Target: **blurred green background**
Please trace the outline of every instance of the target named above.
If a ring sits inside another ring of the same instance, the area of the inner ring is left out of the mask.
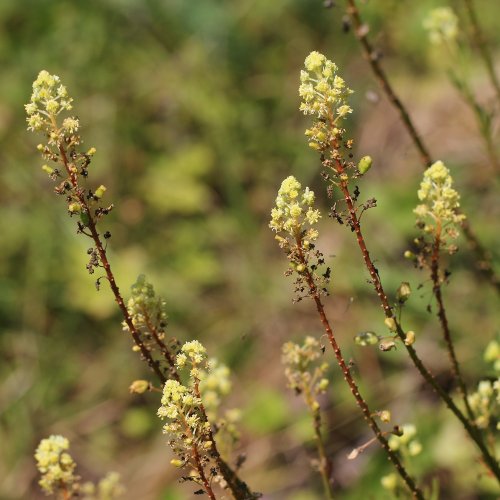
[[[281,180],[292,173],[315,190],[324,212],[328,208],[317,155],[307,147],[303,132],[310,122],[298,112],[298,76],[306,54],[317,49],[336,62],[355,95],[348,128],[355,141],[355,157],[371,154],[375,165],[360,184],[362,198],[377,197],[379,206],[362,217],[368,241],[385,285],[392,295],[401,281],[409,281],[415,291],[404,313],[404,324],[417,332],[417,350],[446,385],[450,378],[435,316],[426,312],[431,296],[426,274],[415,271],[401,256],[415,235],[413,209],[423,167],[397,115],[381,94],[352,34],[343,32],[343,0],[326,10],[320,0],[72,0],[1,0],[0,5],[0,234],[0,499],[41,498],[32,454],[40,439],[54,432],[68,436],[81,475],[92,480],[113,469],[123,474],[128,499],[191,499],[192,487],[179,484],[156,412],[160,400],[154,393],[139,397],[128,394],[130,381],[149,376],[121,329],[119,312],[106,286],[98,293],[85,267],[89,242],[75,234],[75,226],[43,173],[35,147],[40,140],[26,131],[23,104],[29,100],[32,82],[41,68],[59,75],[73,97],[86,145],[98,148],[90,173],[92,185],[105,184],[116,208],[105,222],[112,235],[110,261],[125,296],[138,274],[145,272],[168,303],[170,334],[182,340],[200,338],[211,354],[234,369],[234,389],[228,405],[243,409],[241,452],[248,454],[242,476],[268,499],[312,500],[322,498],[320,478],[308,465],[315,455],[310,424],[301,401],[287,390],[279,359],[282,342],[309,334],[319,336],[322,330],[311,303],[292,304],[292,284],[282,276],[287,264],[266,224]],[[334,272],[327,309],[347,358],[355,361],[355,372],[373,409],[391,409],[396,423],[415,422],[425,451],[409,467],[427,480],[439,476],[444,499],[497,498],[491,483],[476,478],[475,450],[408,363],[402,349],[383,354],[353,346],[353,335],[366,329],[384,332],[382,317],[352,234],[324,216],[319,244]],[[371,37],[384,54],[384,65],[435,158],[443,158],[452,170],[472,224],[499,262],[498,181],[493,177],[473,116],[447,80],[442,58],[431,51],[421,25],[429,8],[447,3],[424,0],[372,0],[359,3],[371,27]],[[375,445],[354,461],[345,460],[350,450],[371,438],[334,365],[330,392],[325,401],[327,442],[340,499],[387,498],[379,479],[391,469]],[[471,273],[471,255],[465,250],[451,260],[452,281],[445,291],[458,350],[470,388],[488,371],[481,352],[498,331],[498,296]],[[500,43],[497,2],[477,0],[478,10],[495,56]],[[492,91],[480,60],[470,59],[471,81],[481,102],[487,103]]]

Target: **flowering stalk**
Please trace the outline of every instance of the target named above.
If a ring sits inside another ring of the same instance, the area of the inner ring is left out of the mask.
[[[326,499],[334,499],[332,485],[332,463],[327,454],[321,430],[322,423],[320,405],[317,397],[326,392],[329,382],[325,375],[329,364],[323,363],[319,366],[313,366],[320,356],[321,348],[319,341],[309,336],[305,340],[302,346],[291,342],[285,343],[282,348],[282,362],[286,366],[285,371],[289,387],[297,394],[301,394],[311,414],[317,450],[319,457],[318,467],[321,475]]]
[[[61,125],[58,121],[60,113],[72,110],[72,101],[65,86],[61,84],[59,77],[42,70],[33,84],[33,91],[30,102],[25,106],[29,131],[45,133],[47,140],[47,144],[41,144],[37,147],[44,159],[55,164],[55,168],[46,164],[42,168],[53,181],[60,181],[55,189],[56,194],[65,196],[70,216],[80,218],[77,223],[78,231],[93,240],[93,247],[87,250],[90,258],[87,268],[91,275],[98,269],[103,269],[107,280],[124,319],[124,329],[130,333],[135,344],[134,350],[139,352],[163,385],[169,377],[178,382],[179,378],[172,354],[163,340],[163,329],[166,317],[161,299],[156,299],[152,288],[141,276],[133,288],[132,297],[126,305],[117,284],[107,256],[105,241],[112,236],[107,230],[102,236],[98,230],[98,222],[113,209],[113,205],[102,205],[102,199],[106,191],[106,186],[99,186],[96,190],[87,189],[84,185],[95,148],[84,151],[80,149],[79,120],[74,117],[63,118]],[[219,469],[236,499],[254,498],[247,486],[225,462],[220,456],[212,438],[211,450],[218,462]],[[151,353],[156,346],[166,363],[166,369]],[[96,287],[99,289],[102,276],[96,280]]]
[[[68,117],[59,125],[57,119],[60,112],[72,110],[72,100],[56,75],[51,75],[46,71],[41,71],[33,84],[33,91],[30,103],[25,106],[27,114],[28,130],[44,132],[48,138],[47,144],[37,146],[45,159],[61,166],[64,173],[45,164],[42,168],[55,181],[64,178],[55,189],[55,193],[66,196],[69,215],[79,215],[78,232],[84,234],[93,240],[95,247],[88,250],[91,258],[87,268],[91,274],[97,268],[103,268],[115,299],[122,313],[124,320],[139,351],[150,367],[156,374],[163,384],[167,379],[160,369],[158,362],[153,359],[151,354],[144,344],[131,318],[115,280],[106,252],[106,248],[97,229],[99,219],[108,214],[114,205],[104,207],[100,203],[106,189],[103,185],[93,192],[89,190],[87,194],[85,188],[80,185],[80,181],[88,176],[88,168],[95,152],[94,147],[86,152],[78,151],[81,139],[78,133],[80,121],[73,117]],[[106,232],[104,237],[109,239],[110,233]],[[98,278],[96,285],[101,284]]]
[[[414,212],[417,216],[417,226],[422,230],[423,236],[416,240],[419,246],[417,261],[419,267],[429,267],[433,286],[433,293],[438,306],[438,315],[453,374],[459,388],[470,421],[474,421],[474,416],[468,401],[466,385],[461,372],[454,348],[445,307],[442,295],[442,286],[443,278],[440,269],[440,257],[443,250],[451,254],[456,252],[457,248],[453,242],[458,236],[457,226],[465,219],[465,215],[458,212],[460,196],[452,186],[453,182],[449,172],[442,162],[438,161],[426,170],[418,194],[421,204],[417,206]],[[431,242],[427,243],[426,236],[430,236]]]
[[[488,466],[500,482],[500,466],[489,452],[477,430],[464,415],[419,358],[412,344],[414,340],[409,341],[406,334],[395,316],[383,287],[379,273],[372,260],[361,229],[359,217],[366,209],[376,205],[372,200],[360,206],[355,205],[359,194],[351,195],[349,187],[350,176],[356,178],[366,173],[371,163],[366,156],[357,168],[352,161],[345,161],[340,150],[340,143],[349,151],[352,147],[353,140],[344,141],[342,136],[345,131],[338,126],[339,113],[339,103],[343,107],[348,106],[345,99],[349,92],[337,90],[340,81],[343,90],[345,83],[336,73],[336,66],[323,55],[313,51],[305,60],[306,71],[301,71],[301,85],[298,91],[302,98],[300,109],[307,115],[314,115],[313,126],[305,131],[310,146],[321,153],[322,163],[325,169],[323,176],[330,184],[328,193],[332,194],[334,187],[338,187],[342,193],[346,208],[346,212],[339,212],[334,204],[332,215],[341,223],[346,222],[355,234],[366,267],[386,318],[386,326],[401,340],[414,364],[423,377],[434,389],[449,408],[461,422],[469,435],[479,448]],[[331,72],[332,64],[335,70]]]
[[[375,435],[381,446],[415,498],[424,499],[423,494],[407,471],[395,452],[391,450],[385,437],[362,395],[343,356],[325,312],[321,297],[327,291],[324,287],[330,275],[329,268],[322,274],[318,274],[318,266],[324,263],[322,254],[315,249],[314,242],[318,236],[318,232],[313,226],[320,218],[320,212],[313,208],[315,194],[307,188],[301,193],[301,184],[291,175],[282,182],[276,201],[276,206],[271,213],[270,228],[277,233],[276,238],[281,248],[285,250],[290,261],[290,269],[286,274],[296,274],[295,289],[299,294],[299,300],[309,296],[314,300],[318,314],[337,361],[351,392],[367,423]],[[344,117],[350,108],[343,101],[349,92],[340,77],[336,81],[338,92],[330,92],[330,99],[336,101]],[[333,78],[336,67],[331,63],[326,66],[327,80]],[[302,92],[306,93],[312,84],[309,80],[303,82]],[[314,61],[317,53],[312,53],[309,62]],[[318,134],[323,133],[322,125],[318,124]],[[338,102],[334,94],[340,96]],[[314,141],[314,134],[309,135]],[[307,108],[308,102],[302,107]],[[304,81],[306,76],[304,71],[303,77]]]
[[[368,62],[382,90],[397,111],[421,158],[422,165],[426,168],[432,165],[434,161],[416,128],[407,109],[398,96],[389,80],[380,60],[378,53],[369,40],[367,25],[362,18],[355,0],[346,0],[348,6],[347,11],[354,28],[354,33],[360,44],[365,58]],[[491,261],[491,254],[482,244],[472,229],[469,222],[466,218],[462,223],[462,229],[470,249],[476,257],[474,270],[484,279],[492,285],[498,294],[500,294],[500,278],[495,271]]]
[[[64,500],[76,499],[89,500],[112,500],[121,496],[125,491],[120,482],[120,475],[115,472],[110,472],[96,484],[90,482],[80,483],[81,478],[75,474],[76,464],[69,452],[69,440],[61,435],[52,435],[48,438],[42,439],[35,453],[37,468],[41,475],[39,485],[46,495],[53,495],[57,498]]]

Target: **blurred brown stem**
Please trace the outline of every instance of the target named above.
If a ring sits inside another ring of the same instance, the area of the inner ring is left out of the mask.
[[[464,2],[470,23],[472,30],[472,38],[480,53],[482,59],[485,65],[490,79],[495,91],[499,103],[500,105],[500,84],[494,68],[493,61],[480,25],[479,22],[473,0],[464,0]]]
[[[365,58],[368,62],[379,84],[389,100],[398,111],[405,127],[419,153],[424,168],[429,167],[433,162],[431,155],[420,137],[406,108],[396,94],[385,72],[380,63],[380,59],[368,38],[368,29],[362,19],[355,0],[346,0],[347,4],[347,11],[353,25],[355,35],[360,43]],[[462,228],[469,245],[469,247],[476,257],[475,263],[475,267],[476,272],[489,282],[500,296],[500,278],[496,273],[493,267],[489,253],[480,242],[475,234],[470,227],[468,220],[462,222]]]

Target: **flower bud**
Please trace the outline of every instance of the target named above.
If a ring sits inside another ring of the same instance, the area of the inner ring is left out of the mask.
[[[396,296],[398,302],[402,304],[407,301],[411,293],[411,288],[409,283],[407,282],[402,282],[397,291]]]
[[[358,164],[358,171],[359,171],[361,175],[363,175],[371,168],[372,164],[372,158],[369,156],[365,156],[360,159],[360,160]]]
[[[73,202],[68,205],[68,211],[71,213],[80,213],[81,211],[81,207],[80,203],[74,202]]]
[[[48,165],[44,165],[40,168],[49,175],[51,175],[54,171],[54,169],[48,166]]]
[[[412,346],[415,341],[415,332],[413,331],[409,331],[406,333],[405,342],[404,340],[405,345],[410,346],[411,344]]]
[[[178,459],[173,459],[170,461],[171,465],[172,465],[179,468],[183,467],[184,463],[184,462]]]
[[[379,413],[379,417],[381,421],[386,423],[390,422],[391,418],[391,414],[390,411],[386,410],[384,410]]]
[[[104,194],[107,189],[104,185],[100,185],[96,190],[94,193],[94,196],[100,199]]]
[[[396,332],[397,328],[396,322],[394,318],[392,317],[386,317],[384,321],[385,324],[391,332]]]
[[[149,381],[145,380],[136,380],[130,385],[129,389],[130,393],[142,394],[149,390],[150,385]]]

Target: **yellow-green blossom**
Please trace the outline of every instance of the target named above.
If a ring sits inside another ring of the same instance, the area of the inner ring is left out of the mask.
[[[74,483],[79,479],[74,474],[76,464],[68,452],[69,448],[69,442],[67,438],[59,435],[52,435],[48,438],[42,439],[35,453],[35,458],[37,462],[37,467],[42,476],[39,483],[43,491],[47,494],[52,494],[60,489],[71,491]]]
[[[480,428],[485,429],[491,426],[495,428],[499,427],[500,413],[500,379],[497,378],[495,381],[483,380],[479,382],[477,389],[474,393],[469,394],[468,399],[469,404],[475,416],[475,424]]]
[[[329,382],[325,375],[328,369],[328,363],[317,363],[322,353],[320,343],[315,337],[307,336],[302,345],[291,342],[285,343],[282,348],[282,362],[285,366],[285,374],[288,380],[288,384],[290,388],[303,395],[306,403],[314,413],[319,410],[319,404],[317,400],[317,396],[325,392],[329,386]]]
[[[94,483],[90,482],[83,484],[80,491],[82,500],[113,500],[123,495],[125,491],[125,489],[121,483],[121,476],[116,472],[110,472],[95,485]]]
[[[72,109],[72,100],[68,95],[66,87],[60,83],[60,79],[58,76],[49,74],[46,70],[42,70],[33,84],[33,90],[29,104],[24,105],[27,114],[28,130],[36,131],[53,127],[53,118],[64,110],[68,111]],[[66,124],[67,129],[72,133],[78,129],[78,120],[75,118],[68,118]]]
[[[302,192],[301,185],[294,176],[288,176],[282,183],[276,199],[276,207],[271,210],[271,220],[269,227],[278,233],[287,233],[295,238],[301,233],[305,226],[312,226],[317,223],[321,216],[319,210],[313,208],[315,199],[314,192],[307,187]],[[306,240],[313,241],[319,236],[316,230],[310,228],[307,232]]]
[[[458,35],[458,18],[450,7],[440,7],[432,10],[423,22],[424,28],[429,32],[429,36],[431,43],[438,45],[445,43],[455,42]]]
[[[465,219],[465,215],[458,213],[460,197],[458,193],[452,186],[453,180],[448,169],[441,161],[437,161],[425,171],[418,193],[418,198],[422,203],[415,208],[414,212],[417,216],[418,222],[424,223],[424,230],[431,233],[435,228],[434,223],[439,222],[441,228],[447,224],[458,224]],[[450,231],[449,236],[454,237],[459,234]]]

